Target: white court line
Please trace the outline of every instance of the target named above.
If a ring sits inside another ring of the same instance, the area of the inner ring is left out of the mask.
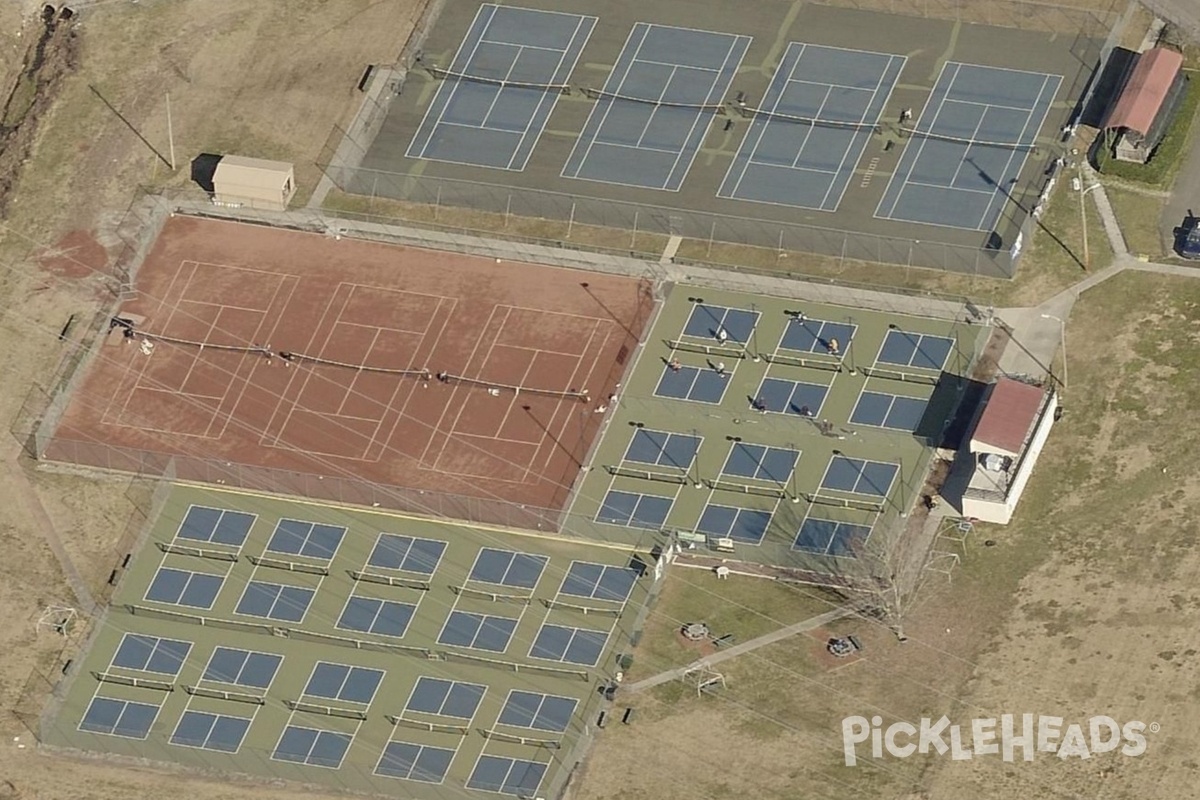
[[[689,131],[662,188],[666,189],[686,152],[691,149],[688,144],[703,120],[705,129],[711,125],[712,119],[706,111],[696,111]],[[705,104],[712,104],[721,99],[712,96],[723,79],[724,73],[733,55],[745,37],[733,36],[722,62],[722,66],[716,73],[705,96]],[[695,157],[703,145],[703,135],[695,148],[691,153],[687,169],[680,178],[676,191],[680,190]],[[739,65],[749,47],[750,43],[748,39],[738,59]],[[736,75],[736,65],[734,66],[734,75],[724,82],[726,91]]]
[[[986,222],[986,218],[993,214],[997,216],[1001,213],[1008,199],[1008,194],[1001,194],[1008,191],[1001,184],[1007,182],[1013,158],[1017,155],[1018,149],[1014,148],[1010,153],[1004,169],[993,192],[993,197],[977,224],[977,230],[986,230],[993,227]],[[1027,113],[1026,120],[1021,130],[1018,141],[1024,142],[1028,128],[1034,117],[1034,112],[1038,110],[1043,95],[1053,76],[1049,74],[1044,74],[1043,82],[1035,99]],[[1022,150],[1022,159],[1020,167],[1014,177],[1018,178],[1028,157],[1028,153]],[[1041,113],[1037,123],[1038,128],[1043,123],[1049,110],[1049,104]],[[1051,98],[1051,104],[1061,82],[1061,76],[1054,83],[1054,89]],[[1002,196],[1001,202],[993,212],[992,207],[995,203],[997,196]],[[1036,141],[1037,130],[1035,129],[1032,141]]]
[[[291,274],[279,274],[279,282],[266,309],[262,313],[263,317],[255,334],[256,339],[263,344],[271,341],[295,292],[299,285],[299,278]],[[245,393],[253,381],[254,365],[252,364],[249,372],[241,384],[240,390],[231,408],[224,415],[224,421],[215,438],[223,438],[244,397]],[[275,318],[274,323],[269,333],[264,334],[261,328],[285,285],[291,287]],[[248,359],[255,359],[261,357],[257,354],[243,353],[234,372],[235,376],[240,374],[242,367]],[[224,407],[224,397],[218,407],[218,415]]]
[[[565,47],[560,49],[560,57],[551,75],[552,82],[565,82],[570,76],[590,37],[598,18],[593,16],[580,16],[573,32]],[[508,169],[514,169],[513,162],[521,151],[535,120],[542,119],[537,136],[526,157],[526,163],[536,148],[558,101],[558,95],[548,92],[544,92],[533,112],[530,116],[507,165]],[[575,43],[585,23],[590,21],[583,42],[575,53],[570,70],[560,78],[559,74],[565,63],[568,55],[574,48]],[[551,107],[544,117],[541,116],[542,106],[550,99]]]
[[[628,144],[613,142],[599,142],[602,146],[612,148],[638,150],[668,154],[675,154],[677,149],[662,148],[649,146],[645,146],[640,144]]]
[[[140,387],[141,379],[149,365],[149,357],[144,356],[139,360],[135,352],[132,362],[127,364],[118,381],[117,388],[109,397],[101,417],[102,424],[125,425],[121,421],[131,397]],[[180,278],[186,265],[191,265],[193,273],[199,263],[185,259],[180,261],[161,298],[154,306],[160,311],[164,310],[166,298],[170,297],[176,283]],[[167,312],[167,326],[178,307],[178,301]],[[118,404],[118,397],[121,401],[117,406],[114,413],[114,404]],[[148,313],[147,318],[151,320],[154,316]],[[179,298],[183,296],[181,291]]]
[[[485,123],[473,124],[462,122],[457,122],[443,121],[438,123],[439,127],[452,128],[460,128],[470,130],[484,130],[502,135],[521,136],[520,131],[509,130],[502,128],[489,126]],[[449,161],[445,163],[456,163],[469,164],[472,162]]]
[[[954,185],[963,167],[967,162],[973,144],[967,144],[954,173],[946,187],[951,189],[956,188]],[[987,109],[985,108],[978,117],[976,125],[969,138],[971,142],[975,142],[985,119],[987,114]],[[989,194],[993,194],[997,190],[993,189]],[[1025,116],[1028,120],[1029,113],[1028,111]],[[1011,153],[1008,161],[1011,162]],[[1001,178],[1007,171],[1006,169]]]
[[[907,181],[905,186],[918,186],[952,192],[958,192],[980,194],[991,196],[995,194],[995,190],[977,189],[972,189],[960,187],[956,187],[944,184],[931,183],[920,181]]]
[[[588,343],[583,353],[578,356],[578,361],[572,373],[568,388],[573,385],[585,387],[599,365],[600,357],[612,335],[611,329],[604,331],[604,338],[599,347],[599,351],[592,361],[592,365],[581,381],[576,378],[593,340],[600,331],[604,320],[596,319],[593,329],[588,338]],[[560,439],[565,433],[573,415],[569,410],[567,416],[558,430],[558,435]],[[548,467],[549,462],[555,452],[555,448],[550,448],[547,452],[546,456],[542,463],[541,469],[543,474]],[[551,418],[552,422],[558,415],[559,410],[564,406],[561,400]],[[532,460],[536,461],[537,454],[545,443],[545,433]],[[586,425],[581,419],[581,427]],[[609,409],[610,414],[616,409]]]
[[[468,388],[460,383],[450,387],[450,397],[436,423],[433,427],[433,432],[418,461],[420,465],[424,464],[429,453],[430,448],[438,434],[442,432],[442,425],[450,411],[451,406],[457,398],[459,391]],[[512,309],[507,306],[493,306],[486,322],[477,337],[476,342],[463,366],[464,373],[468,370],[474,361],[485,335],[496,317],[497,309],[505,308],[505,319]],[[445,448],[444,444],[430,468],[438,472],[436,464]],[[453,426],[446,434],[447,440],[453,433]],[[458,415],[461,415],[463,406],[459,405]],[[504,324],[501,320],[501,330]]]
[[[625,67],[617,85],[610,93],[621,94],[620,90],[633,67],[636,63],[642,47],[648,37],[651,25],[638,22],[631,30],[619,54],[618,59],[626,52],[638,31],[642,31],[642,37]],[[591,135],[591,140],[586,146],[582,157],[579,161],[574,175],[565,175],[565,177],[577,177],[589,157],[593,147],[598,143],[599,136],[615,103],[615,99],[609,98],[605,109],[600,118],[599,122]],[[586,132],[590,128],[592,117],[600,106],[599,101],[591,110],[582,130]],[[581,140],[577,138],[566,163],[570,165]],[[608,86],[617,74],[616,67],[605,81],[605,91],[608,91]],[[603,98],[600,102],[606,102]]]
[[[835,83],[816,81],[812,81],[801,78],[789,78],[788,83],[804,84],[814,86],[843,89],[859,92],[866,92],[872,95],[878,91],[878,84],[874,89],[858,86],[854,86]]]
[[[343,413],[346,404],[352,396],[356,394],[355,386],[363,373],[362,369],[354,370],[349,383],[334,415],[338,417],[349,417]],[[364,362],[375,347],[383,328],[375,327],[375,332],[364,356]],[[401,379],[397,379],[395,382],[398,387]],[[335,328],[340,322],[340,320],[335,323]]]
[[[1030,108],[1005,105],[1006,104],[987,103],[976,101],[951,98],[945,102],[950,103],[965,105],[981,106],[985,108],[995,108],[1014,111],[1027,113]]]
[[[431,127],[428,128],[428,137],[416,155],[411,154],[412,144],[408,147],[407,157],[424,158],[438,126],[442,123],[446,111],[453,101],[461,82],[455,80]],[[487,8],[491,11],[475,43],[471,45],[471,49],[461,71],[465,73],[465,69],[474,57],[480,44],[484,42],[487,33],[500,7],[492,4],[483,4],[468,29],[468,33],[472,30]],[[426,129],[426,124],[445,86],[443,85],[427,109],[417,130],[417,137]],[[465,39],[459,46],[451,63],[451,68],[458,63],[466,44]]]
[[[488,120],[495,108],[496,104],[503,93],[503,87],[492,87],[494,90],[494,95],[480,123],[481,128],[491,129]],[[506,82],[510,79],[524,48],[523,46],[518,46],[516,55],[510,63],[504,76],[501,80]]]
[[[416,392],[415,385],[410,385],[409,393],[399,407],[394,404],[402,384],[398,380],[395,388],[376,424],[374,431],[363,454],[368,457],[378,441],[381,445],[378,456],[373,459],[364,458],[365,463],[378,463],[386,453],[397,426],[401,420],[408,417],[407,410]],[[421,367],[428,370],[429,357],[436,350],[457,306],[457,299],[439,296],[437,302],[418,343],[414,351],[415,356],[423,351],[429,338],[429,333],[444,303],[449,300],[450,310],[442,319],[440,330],[433,340],[421,363]],[[382,439],[384,421],[391,412],[395,412],[394,419]]]
[[[712,68],[693,65],[684,65],[676,63],[664,62],[650,59],[640,58],[637,60],[641,63],[674,68],[681,67],[691,70],[697,71],[718,73],[725,67],[716,68]]]
[[[301,370],[293,369],[292,374],[283,390],[278,394],[279,398],[264,429],[264,434],[259,441],[266,446],[278,447],[294,412],[299,406],[300,399],[313,375],[314,370]],[[350,292],[343,297],[341,307],[344,309],[353,293],[353,284],[339,281],[314,326],[308,342],[303,352],[312,352],[323,353],[336,327],[336,319],[326,334],[324,344],[319,348],[313,349],[319,333],[343,288],[350,285]],[[300,379],[299,389],[290,402],[290,407],[285,414],[283,421],[271,442],[267,440],[276,418],[287,400],[296,379]],[[340,318],[341,308],[336,315]]]
[[[525,43],[518,43],[495,39],[484,38],[484,43],[493,44],[509,47],[515,47],[524,50],[530,50],[550,52],[565,52],[564,48],[560,47],[554,47],[533,45]],[[570,15],[574,17],[579,15]],[[539,9],[537,13],[541,13]]]
[[[936,125],[937,118],[952,90],[954,82],[962,65],[955,62],[946,62],[943,66],[918,120],[917,131],[921,133],[930,132]],[[901,179],[899,169],[894,174],[883,194],[874,216],[878,218],[892,219],[905,187],[917,165],[929,138],[924,136],[915,156],[908,166],[907,174]],[[926,119],[938,87],[941,83],[947,68],[953,63],[955,71],[941,99],[928,127],[921,131],[922,124]],[[887,199],[892,183],[898,179],[901,180],[889,211],[884,214],[880,213]],[[906,147],[905,156],[909,152]]]
[[[799,163],[815,128],[812,124],[807,126],[802,140],[792,163],[794,169]],[[821,119],[826,105],[831,97],[832,91],[832,87],[827,87],[823,98],[817,110],[814,115],[814,119]]]
[[[637,139],[637,147],[640,149],[646,134],[653,122],[661,106],[653,106],[644,126]],[[680,67],[674,66],[671,71],[661,89],[656,102],[662,103]]]
[[[857,123],[864,124],[882,89],[884,80],[890,73],[895,60],[899,58],[901,62],[888,90],[888,97],[884,97],[871,124],[876,124],[906,64],[907,56],[891,56],[887,60],[869,100]],[[858,153],[855,159],[856,165],[865,150],[869,138],[860,140],[861,129],[855,131],[849,139],[835,175],[840,175],[851,152],[857,144]],[[838,209],[851,182],[849,174],[837,200],[831,210]],[[831,181],[821,204],[822,210],[826,207],[835,182],[836,178]]]
[[[736,199],[740,191],[740,185],[750,167],[754,163],[763,139],[773,119],[769,115],[757,129],[757,137],[744,165],[741,173],[734,185],[728,197]],[[804,43],[799,43],[799,49],[778,92],[771,105],[768,113],[776,113],[784,97],[787,84],[795,74],[808,45]],[[784,55],[780,67],[781,69],[792,49],[798,43],[791,43]],[[729,172],[723,181],[722,186],[727,181],[737,162],[736,156]],[[739,151],[747,145],[744,140]],[[773,76],[771,83],[773,85],[775,80]],[[748,133],[747,139],[752,134]]]

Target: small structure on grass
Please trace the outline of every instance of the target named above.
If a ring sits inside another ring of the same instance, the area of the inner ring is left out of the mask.
[[[213,174],[213,202],[219,205],[242,206],[256,209],[282,211],[286,209],[296,190],[293,165],[289,163],[234,155],[225,155],[220,159]]]
[[[1147,163],[1169,128],[1171,120],[1184,95],[1187,82],[1186,73],[1182,70],[1183,58],[1179,52],[1157,46],[1140,54],[1129,73],[1115,102],[1110,108],[1103,124],[1106,145],[1110,147],[1115,158],[1122,161]]]

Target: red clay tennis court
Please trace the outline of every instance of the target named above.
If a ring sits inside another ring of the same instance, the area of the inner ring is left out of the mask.
[[[43,457],[91,466],[144,469],[169,458],[177,478],[211,481],[488,521],[529,523],[510,509],[561,510],[653,307],[652,288],[647,281],[176,215],[168,221],[137,277],[136,297],[118,310],[133,335],[114,327],[81,379]]]

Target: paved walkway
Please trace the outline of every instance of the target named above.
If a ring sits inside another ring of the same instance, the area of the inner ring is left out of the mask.
[[[730,647],[714,654],[681,667],[664,672],[622,687],[622,692],[637,692],[679,679],[688,671],[702,665],[711,666],[738,657],[754,650],[804,632],[810,631],[855,613],[851,606],[843,606]]]

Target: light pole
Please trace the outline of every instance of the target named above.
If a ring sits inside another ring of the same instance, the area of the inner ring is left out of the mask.
[[[1054,315],[1042,313],[1040,316],[1045,319],[1053,320],[1058,322],[1060,327],[1060,339],[1063,356],[1062,387],[1065,391],[1068,385],[1067,358],[1067,354],[1065,334],[1065,322],[1060,318]]]

